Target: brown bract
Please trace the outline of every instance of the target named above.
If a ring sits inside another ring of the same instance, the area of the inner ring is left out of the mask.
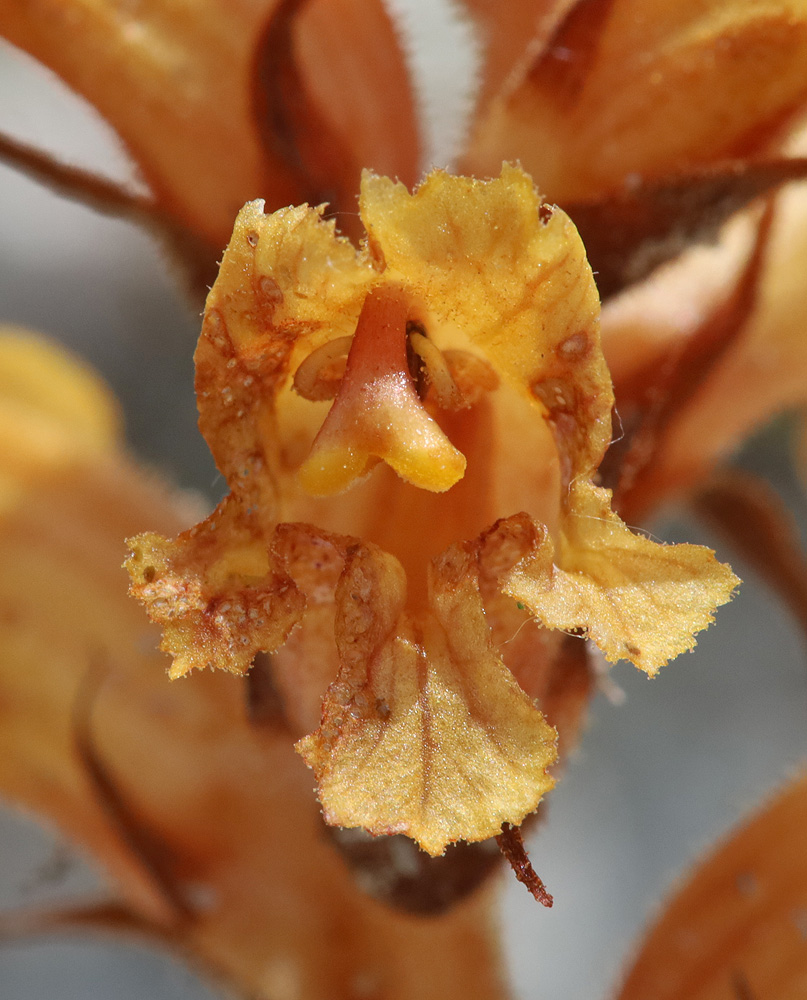
[[[502,157],[518,157],[552,198],[564,203],[620,189],[624,183],[647,181],[727,158],[757,152],[773,140],[807,97],[803,68],[807,52],[807,4],[802,0],[772,0],[753,4],[740,0],[578,0],[558,22],[552,35],[480,111],[463,167],[473,173],[494,170]]]
[[[807,986],[807,949],[805,945],[805,897],[807,893],[807,867],[804,848],[804,831],[807,820],[807,779],[801,774],[689,872],[687,880],[672,897],[646,937],[618,995],[619,1000],[637,1000],[650,996],[663,1000],[709,1000],[720,997],[754,1000],[768,996],[791,1000],[803,997]]]
[[[663,499],[693,491],[757,427],[781,411],[803,407],[805,402],[805,309],[801,274],[805,251],[804,225],[807,218],[807,195],[804,184],[789,184],[771,201],[761,216],[757,207],[740,215],[726,229],[718,246],[692,250],[639,286],[609,302],[603,313],[603,340],[616,387],[617,406],[629,437],[631,425],[642,426],[646,449],[641,472],[631,490],[629,517],[640,518]],[[796,138],[798,152],[806,148],[803,127]]]
[[[11,0],[0,9],[0,33],[59,74],[70,87],[93,104],[119,134],[153,194],[155,212],[203,242],[213,260],[231,231],[233,218],[245,201],[261,195],[274,207],[307,198],[326,198],[350,211],[362,165],[396,173],[412,181],[416,175],[419,143],[407,72],[392,21],[378,0],[210,0],[189,5],[173,0],[150,0],[132,5],[111,5],[102,0]],[[349,36],[349,47],[333,42]]]
[[[196,358],[200,424],[232,493],[206,521],[170,542],[152,534],[131,540],[132,591],[164,627],[163,648],[173,654],[172,677],[209,665],[244,674],[257,652],[278,650],[297,626],[274,668],[292,726],[303,736],[296,746],[315,772],[326,821],[379,834],[406,833],[433,855],[457,839],[481,840],[525,819],[552,783],[546,770],[555,760],[555,733],[532,699],[544,688],[549,655],[545,629],[571,630],[591,637],[610,659],[628,658],[650,674],[693,642],[737,584],[733,574],[702,547],[660,545],[631,532],[609,509],[610,494],[591,482],[610,439],[611,386],[599,344],[599,302],[581,242],[565,213],[543,204],[527,174],[507,165],[497,180],[481,181],[433,172],[415,193],[382,177],[365,173],[359,206],[368,237],[358,251],[307,205],[264,216],[262,202],[243,209],[208,301]]]
[[[575,3],[514,3],[507,17],[522,25],[532,24],[532,46],[522,38],[490,35],[493,71],[505,51],[512,64],[483,95],[462,166],[472,172],[494,169],[502,155],[518,156],[551,198],[559,200],[580,228],[602,297],[626,293],[605,306],[602,337],[625,437],[621,450],[608,458],[611,471],[632,442],[634,428],[643,427],[628,468],[618,472],[619,479],[634,478],[629,497],[618,496],[619,511],[635,522],[675,495],[685,496],[757,426],[777,411],[803,405],[802,321],[804,192],[792,184],[776,197],[763,233],[757,207],[727,228],[720,225],[749,200],[803,174],[805,79],[802,67],[807,56],[807,7],[802,0],[778,0],[757,4],[723,0],[698,3],[579,0]],[[468,6],[484,23],[489,14],[485,0],[469,0]],[[718,249],[692,248],[713,241]],[[645,468],[637,476],[636,457]]]

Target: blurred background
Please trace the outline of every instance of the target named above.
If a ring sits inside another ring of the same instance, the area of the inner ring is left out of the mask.
[[[520,999],[600,1000],[610,995],[635,941],[666,894],[698,855],[754,808],[803,762],[807,748],[807,667],[801,635],[776,601],[734,560],[734,568],[745,581],[737,599],[721,611],[693,654],[680,658],[652,682],[625,663],[613,668],[593,703],[588,728],[551,798],[545,822],[528,843],[533,863],[555,899],[554,909],[544,910],[508,875],[501,908],[505,945]],[[192,357],[200,320],[160,247],[141,231],[62,200],[13,171],[0,167],[0,321],[42,331],[67,345],[101,371],[122,403],[131,451],[172,480],[215,501],[224,485],[196,428]],[[62,1000],[189,1000],[217,995],[171,959],[114,940],[68,937],[0,944],[0,996],[7,1000],[53,997]],[[0,49],[0,131],[54,152],[57,157],[137,184],[133,170],[111,134],[86,106],[20,53],[4,45]],[[463,132],[478,49],[469,28],[451,21],[443,5],[400,3],[415,60],[428,127],[429,163],[446,165]],[[3,909],[77,897],[100,884],[90,864],[26,817],[8,812],[0,817],[0,891]],[[804,495],[788,469],[787,426],[779,422],[750,442],[738,460],[772,478],[805,524]],[[672,511],[651,529],[665,541],[695,541],[721,547],[683,512]]]

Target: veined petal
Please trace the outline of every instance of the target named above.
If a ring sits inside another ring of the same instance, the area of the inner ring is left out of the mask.
[[[505,580],[504,591],[525,604],[545,627],[580,632],[592,639],[610,661],[627,659],[652,676],[667,661],[695,646],[694,635],[711,624],[713,609],[729,601],[739,581],[727,566],[716,561],[712,551],[702,546],[684,544],[663,545],[631,531],[610,509],[610,493],[583,481],[572,485],[569,507],[557,549],[546,532],[532,528],[529,555],[518,563]]]
[[[306,603],[303,596],[285,574],[274,572],[265,550],[255,543],[255,531],[250,536],[248,519],[238,525],[233,503],[226,501],[206,521],[172,541],[150,532],[129,540],[131,551],[124,564],[132,580],[130,592],[146,606],[151,620],[163,627],[162,649],[174,657],[168,675],[174,680],[195,669],[216,668],[238,674],[246,673],[258,651],[271,651],[281,646],[300,619]]]
[[[387,178],[364,175],[360,207],[370,243],[386,264],[385,277],[406,281],[434,317],[436,342],[451,346],[454,337],[480,351],[500,376],[543,410],[555,433],[567,472],[589,474],[599,461],[610,438],[611,386],[599,343],[599,301],[582,242],[569,218],[560,210],[545,204],[530,178],[521,168],[505,164],[498,179],[483,181],[433,172],[413,194]]]
[[[151,534],[128,540],[132,551],[125,564],[132,578],[132,593],[147,605],[151,618],[164,626],[163,648],[173,656],[172,678],[208,666],[243,674],[259,650],[272,650],[280,646],[301,616],[306,601],[291,580],[273,566],[270,550],[279,512],[282,451],[276,428],[275,396],[290,376],[291,365],[332,336],[352,332],[351,317],[357,320],[365,289],[376,273],[347,240],[336,236],[333,223],[321,220],[321,211],[304,206],[265,216],[262,202],[252,202],[241,211],[216,284],[210,294],[195,358],[200,427],[233,492],[205,522],[185,532],[173,541]]]
[[[340,673],[326,696],[321,729],[298,743],[298,749],[317,775],[320,797],[327,822],[346,827],[361,826],[376,834],[406,833],[431,855],[440,855],[455,839],[481,840],[498,834],[504,821],[518,825],[554,783],[546,770],[556,759],[556,735],[495,654],[484,617],[473,555],[457,545],[431,566],[431,614],[414,619],[404,613],[405,579],[397,560],[377,550],[363,549],[351,554],[337,591],[337,642],[341,659]]]

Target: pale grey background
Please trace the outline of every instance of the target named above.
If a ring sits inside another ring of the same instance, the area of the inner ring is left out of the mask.
[[[505,939],[521,1000],[598,1000],[607,996],[639,930],[666,890],[699,852],[758,802],[804,760],[807,683],[802,642],[782,610],[752,578],[691,655],[685,656],[651,682],[623,663],[611,675],[627,696],[619,708],[602,695],[594,701],[589,729],[551,801],[548,822],[530,844],[534,863],[557,900],[552,911],[544,911],[511,879],[502,904]],[[9,170],[0,168],[0,320],[24,324],[55,336],[91,360],[107,378],[124,405],[133,450],[185,486],[216,496],[222,485],[195,426],[191,355],[198,325],[153,243],[138,231],[62,201]],[[102,1000],[188,1000],[212,995],[185,970],[166,959],[115,941],[49,939],[31,944],[0,945],[0,1000]],[[7,47],[0,48],[0,128],[55,150],[60,156],[126,177],[128,166],[101,125]],[[470,30],[452,25],[441,5],[429,4],[432,20],[413,14],[410,1],[406,17],[416,41],[425,97],[439,93],[442,101],[430,104],[430,160],[443,164],[461,134],[476,51]],[[8,815],[0,828],[0,890],[5,907],[72,895],[94,883],[90,868],[58,848],[28,820]],[[745,460],[776,475],[803,519],[804,497],[785,469],[783,435],[773,430],[749,448]],[[697,526],[680,520],[653,526],[667,540],[710,541]]]

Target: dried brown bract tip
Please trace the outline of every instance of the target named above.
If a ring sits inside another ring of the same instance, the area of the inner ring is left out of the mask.
[[[545,907],[551,908],[553,904],[553,897],[548,893],[544,884],[533,868],[524,846],[523,839],[520,829],[507,824],[503,824],[501,833],[495,838],[503,854],[508,861],[518,881],[525,885],[533,897]]]

